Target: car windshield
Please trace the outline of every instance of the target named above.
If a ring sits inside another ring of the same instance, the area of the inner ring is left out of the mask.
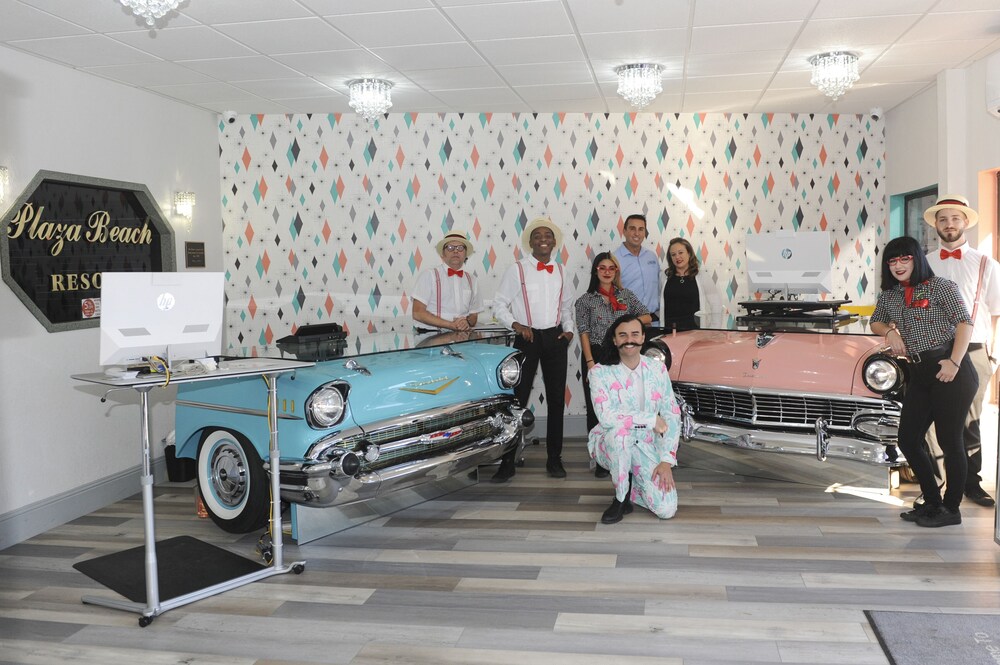
[[[241,346],[228,342],[225,355],[233,357],[269,357],[311,361],[320,361],[365,356],[414,349],[460,345],[475,342],[508,345],[514,335],[511,331],[501,328],[482,328],[467,332],[417,330],[409,326],[400,326],[400,330],[370,334],[366,331],[328,332],[312,335],[291,335],[264,346]]]

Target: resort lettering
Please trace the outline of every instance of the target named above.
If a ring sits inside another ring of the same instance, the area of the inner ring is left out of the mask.
[[[108,212],[101,210],[91,213],[85,224],[45,221],[41,218],[45,206],[40,206],[36,212],[31,202],[25,204],[10,222],[8,228],[8,238],[15,239],[23,235],[32,240],[53,242],[48,252],[53,256],[59,256],[67,242],[78,242],[82,240],[91,243],[102,243],[113,242],[136,245],[152,245],[152,234],[147,217],[142,227],[129,227],[112,224]]]

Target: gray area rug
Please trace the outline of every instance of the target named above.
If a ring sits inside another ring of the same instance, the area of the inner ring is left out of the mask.
[[[962,614],[885,611],[864,611],[891,665],[1000,665],[1000,615]]]

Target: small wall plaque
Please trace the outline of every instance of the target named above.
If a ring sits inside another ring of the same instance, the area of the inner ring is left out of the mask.
[[[185,242],[185,268],[206,268],[205,242]]]

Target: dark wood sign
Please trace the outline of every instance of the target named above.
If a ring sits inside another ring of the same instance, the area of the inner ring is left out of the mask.
[[[185,268],[206,268],[205,242],[192,242],[188,241],[184,243],[185,251]]]
[[[6,228],[0,234],[0,245],[3,280],[50,332],[98,325],[101,272],[105,271],[126,272],[148,272],[171,271],[175,270],[175,249],[173,231],[145,185],[40,170],[5,215]]]

